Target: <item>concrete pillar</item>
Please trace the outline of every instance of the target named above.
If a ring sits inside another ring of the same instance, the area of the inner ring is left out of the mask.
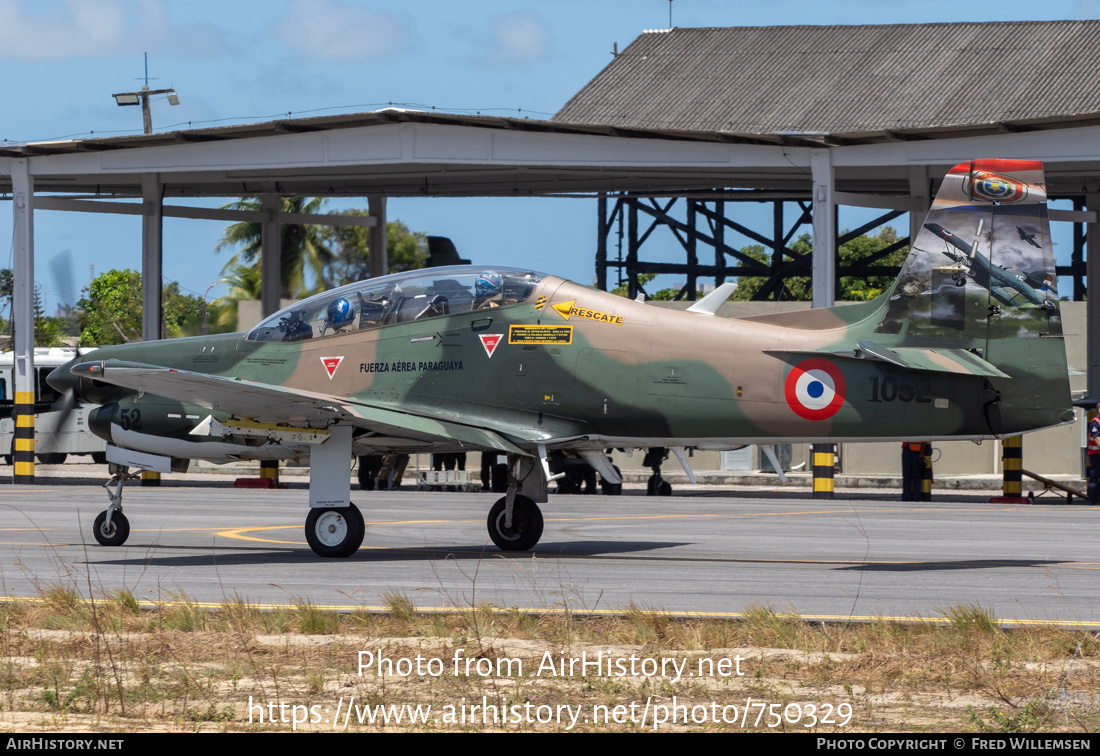
[[[825,498],[830,499],[834,498],[834,473],[836,445],[831,443],[818,443],[811,446],[813,483],[813,498]]]
[[[930,180],[927,166],[910,166],[908,170],[909,178],[909,190],[911,202],[909,217],[909,237],[911,245],[915,242],[923,224],[931,203]]]
[[[14,483],[32,484],[35,478],[34,445],[35,441],[34,418],[35,389],[33,300],[34,296],[33,236],[33,213],[34,183],[28,159],[18,158],[12,161],[14,245],[13,256],[13,310],[15,359],[13,369],[14,399],[13,417],[15,426],[12,454],[14,466]]]
[[[1095,221],[1087,224],[1086,239],[1086,259],[1085,263],[1087,294],[1087,323],[1091,326],[1086,329],[1087,347],[1087,391],[1086,396],[1095,401],[1100,397],[1100,327],[1090,327],[1100,323],[1100,222]],[[1100,216],[1100,193],[1090,193],[1085,196],[1087,210],[1095,212]]]
[[[142,218],[142,267],[141,274],[143,297],[142,324],[142,341],[152,341],[167,337],[163,311],[163,254],[162,250],[163,208],[162,198],[163,186],[157,174],[144,174],[142,180],[143,213]],[[154,471],[142,471],[141,486],[160,486],[160,473]]]
[[[282,293],[282,230],[281,226],[282,198],[275,194],[263,194],[260,202],[264,216],[261,227],[261,305],[262,315],[265,319],[280,309]],[[276,488],[278,481],[279,462],[275,460],[261,462],[261,478],[274,478]]]
[[[371,216],[377,219],[377,224],[370,228],[369,237],[369,276],[373,278],[386,275],[388,270],[387,224],[386,211],[386,196],[368,196],[368,209]]]
[[[142,176],[142,194],[143,204],[142,227],[142,266],[141,277],[143,289],[142,337],[145,342],[165,338],[163,311],[162,220],[163,220],[162,199],[163,186],[157,174],[147,174]]]
[[[280,216],[282,208],[282,201],[280,195],[270,194],[263,194],[261,201],[264,218],[261,225],[261,305],[263,318],[272,315],[280,309],[282,289],[281,250],[282,245]]]
[[[831,151],[826,149],[811,150],[813,214],[813,272],[812,276],[813,298],[813,307],[827,307],[835,304],[836,288],[836,205],[834,197],[834,171],[831,162]]]

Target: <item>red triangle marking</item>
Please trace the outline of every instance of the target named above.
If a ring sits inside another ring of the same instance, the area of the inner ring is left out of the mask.
[[[336,370],[344,358],[342,355],[338,357],[322,357],[320,358],[325,369],[330,379],[332,379]]]
[[[503,337],[503,334],[479,334],[479,336],[487,355],[491,358],[495,350]]]

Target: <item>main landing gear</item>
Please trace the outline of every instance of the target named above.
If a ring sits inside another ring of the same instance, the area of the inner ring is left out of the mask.
[[[487,525],[490,538],[501,549],[507,551],[526,551],[534,547],[540,539],[543,532],[544,522],[540,507],[525,496],[516,495],[513,504],[511,524],[506,525],[506,511],[507,497],[501,497],[488,512]]]
[[[352,502],[348,507],[334,508],[311,508],[305,523],[305,536],[312,550],[320,557],[344,558],[353,555],[362,544],[365,534],[365,526],[363,517],[359,509]]]
[[[543,471],[536,469],[536,461],[530,457],[508,454],[508,481],[507,494],[494,503],[487,516],[487,527],[490,538],[496,546],[505,551],[528,551],[538,543],[543,533],[544,519],[536,500],[546,502],[547,482],[558,477],[550,474],[545,450],[540,448]]]
[[[663,463],[669,457],[669,450],[663,447],[653,447],[648,450],[643,462],[643,466],[651,468],[653,473],[647,481],[647,496],[670,496],[672,492],[671,484],[664,480],[661,473],[661,467]]]

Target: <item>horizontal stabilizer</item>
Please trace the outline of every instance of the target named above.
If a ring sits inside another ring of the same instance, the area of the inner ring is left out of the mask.
[[[829,355],[835,357],[879,361],[910,370],[988,377],[1011,378],[1006,373],[967,349],[952,348],[901,347],[890,349],[868,340],[859,341],[856,349],[851,351],[820,351],[764,350],[768,353],[813,356]]]

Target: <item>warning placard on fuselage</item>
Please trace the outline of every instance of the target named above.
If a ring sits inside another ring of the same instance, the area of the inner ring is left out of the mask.
[[[508,344],[571,344],[572,340],[573,326],[565,325],[510,325]]]

